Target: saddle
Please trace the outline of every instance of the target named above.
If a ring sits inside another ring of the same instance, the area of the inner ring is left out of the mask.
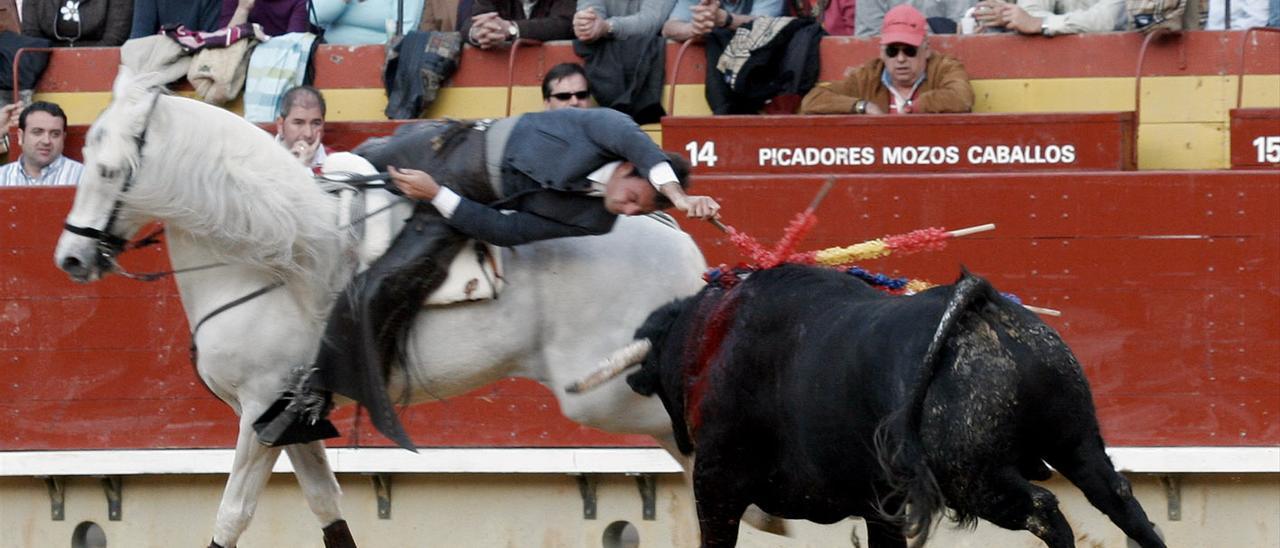
[[[369,189],[360,196],[353,192],[344,193],[343,198],[347,202],[341,210],[348,213],[339,223],[343,225],[351,223],[357,228],[359,238],[357,253],[358,271],[363,271],[385,252],[412,212],[411,203],[390,192],[380,189]],[[463,302],[488,300],[497,298],[505,286],[501,248],[484,242],[470,240],[452,262],[442,285],[425,298],[423,306],[441,306]],[[322,175],[340,181],[344,175],[372,175],[378,173],[374,166],[362,157],[351,153],[335,153],[328,156],[322,168]]]

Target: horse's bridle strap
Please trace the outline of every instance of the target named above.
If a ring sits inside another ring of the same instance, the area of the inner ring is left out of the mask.
[[[127,240],[104,230],[95,228],[78,226],[67,223],[64,223],[64,229],[68,232],[81,236],[96,240],[108,246],[117,250],[123,250],[128,243]]]

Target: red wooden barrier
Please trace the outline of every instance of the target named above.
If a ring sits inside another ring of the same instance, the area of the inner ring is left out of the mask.
[[[1135,121],[1131,112],[1096,113],[911,115],[907,116],[750,116],[668,117],[663,120],[663,141],[668,149],[683,153],[701,174],[897,173],[1117,170],[1135,170]]]
[[[998,230],[955,240],[946,251],[866,262],[868,269],[944,282],[953,280],[962,264],[1027,302],[1063,310],[1064,317],[1047,319],[1076,351],[1090,379],[1108,443],[1125,446],[1262,446],[1280,444],[1280,325],[1280,185],[1273,184],[1280,171],[1245,173],[1226,171],[1034,174],[842,176],[818,212],[820,223],[802,249],[823,248],[933,225],[953,228],[995,221]],[[115,278],[90,285],[74,285],[52,264],[52,251],[72,195],[71,189],[0,188],[0,358],[5,374],[0,386],[0,450],[117,449],[175,447],[230,447],[235,439],[232,412],[200,387],[186,358],[187,328],[172,283],[145,284]],[[545,390],[527,381],[504,381],[447,402],[418,405],[406,412],[406,424],[420,445],[523,447],[649,445],[643,437],[610,435],[576,425],[559,416],[556,403]],[[821,176],[700,177],[697,188],[724,202],[725,221],[770,244],[822,183]],[[685,223],[713,264],[741,260],[722,234],[703,223]],[[166,264],[164,252],[149,249],[125,260],[138,271]],[[387,445],[366,425],[362,444]],[[351,410],[339,411],[339,427],[350,433]]]
[[[1231,109],[1230,114],[1230,149],[1231,165],[1233,169],[1280,168],[1280,109],[1251,109]]]

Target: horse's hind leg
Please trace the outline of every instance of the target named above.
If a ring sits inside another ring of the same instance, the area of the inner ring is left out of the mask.
[[[218,510],[211,547],[233,548],[247,527],[254,513],[258,499],[270,476],[272,468],[280,453],[280,448],[266,447],[258,442],[252,424],[255,418],[265,410],[265,406],[246,406],[242,409],[233,465]]]
[[[1144,510],[1133,496],[1130,484],[1125,478],[1115,471],[1114,466],[1105,453],[1100,439],[1095,437],[1093,441],[1081,444],[1067,455],[1051,459],[1050,463],[1083,492],[1090,503],[1104,513],[1128,536],[1144,548],[1163,548],[1165,543],[1156,533]]]
[[[310,508],[323,527],[325,548],[355,548],[356,544],[345,521],[342,517],[339,501],[341,490],[327,460],[322,441],[314,441],[304,444],[289,445],[284,448],[290,459],[298,481]]]

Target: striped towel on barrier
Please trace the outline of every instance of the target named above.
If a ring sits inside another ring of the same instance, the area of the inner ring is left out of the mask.
[[[316,38],[312,33],[289,33],[274,37],[260,45],[253,51],[246,79],[244,95],[244,115],[247,120],[257,123],[273,121],[276,117],[279,100],[287,90],[303,83]]]

